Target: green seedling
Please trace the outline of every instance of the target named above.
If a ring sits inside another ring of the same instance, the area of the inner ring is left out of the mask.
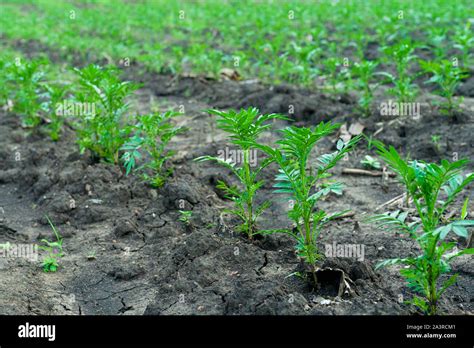
[[[239,181],[241,188],[237,186],[230,186],[222,181],[218,182],[217,188],[222,189],[227,198],[231,199],[234,203],[234,209],[225,210],[225,211],[238,217],[242,223],[236,230],[247,235],[249,239],[253,239],[254,235],[264,232],[257,229],[257,220],[270,205],[270,201],[265,201],[258,206],[255,203],[255,196],[258,190],[264,185],[264,180],[257,180],[260,172],[272,162],[271,158],[265,160],[259,164],[255,164],[255,168],[251,168],[251,151],[256,151],[255,146],[260,135],[265,131],[270,130],[271,124],[266,122],[277,119],[287,119],[283,116],[275,114],[262,115],[257,108],[249,108],[243,109],[238,112],[231,110],[227,112],[215,110],[209,110],[210,113],[218,116],[217,127],[228,133],[232,143],[240,147],[237,151],[242,154],[240,164],[230,159],[212,156],[204,156],[194,159],[199,162],[206,161],[213,161],[231,171]]]
[[[63,102],[65,97],[68,92],[67,86],[59,86],[47,84],[46,83],[45,87],[47,91],[47,95],[49,99],[48,102],[44,103],[43,106],[48,115],[46,119],[47,124],[46,127],[48,131],[49,135],[53,141],[57,141],[59,139],[64,122],[65,113],[62,107]]]
[[[40,125],[42,119],[41,116],[41,101],[43,90],[42,84],[45,73],[40,68],[45,64],[45,60],[34,60],[30,62],[23,62],[19,61],[8,65],[8,73],[7,75],[11,85],[13,101],[13,111],[19,114],[22,119],[22,126],[28,128],[34,128]]]
[[[192,211],[185,211],[179,210],[180,215],[179,220],[180,221],[186,224],[186,225],[190,225],[190,219],[192,216]]]
[[[92,251],[90,251],[87,255],[87,260],[91,261],[96,260],[97,256],[96,255],[96,251],[94,250]]]
[[[48,255],[43,258],[42,265],[44,272],[56,272],[59,266],[59,259],[64,256],[62,244],[63,244],[63,240],[58,231],[47,215],[46,218],[53,231],[57,241],[52,242],[42,238],[41,242],[45,245],[40,245],[39,248],[43,250],[48,252]]]
[[[2,107],[6,106],[9,100],[9,96],[11,91],[11,86],[9,86],[10,81],[9,76],[9,72],[11,63],[4,57],[0,57],[0,106]]]
[[[420,65],[424,72],[432,74],[432,77],[424,83],[433,83],[439,86],[439,90],[436,92],[447,100],[441,104],[441,112],[449,116],[452,116],[454,111],[458,110],[462,99],[456,100],[454,98],[454,94],[462,79],[468,76],[465,71],[448,60],[443,60],[439,61],[420,61]]]
[[[467,22],[467,23],[462,29],[458,29],[455,33],[453,39],[454,43],[454,48],[460,50],[462,57],[462,61],[463,67],[468,68],[470,63],[471,57],[471,52],[474,45],[474,36],[471,29],[471,22]]]
[[[379,85],[371,85],[372,81],[374,80],[375,70],[378,64],[378,63],[371,61],[364,61],[361,63],[355,63],[353,67],[353,72],[358,78],[357,82],[357,86],[362,90],[362,95],[358,101],[359,105],[363,112],[366,117],[371,115],[370,114],[373,97],[373,90]]]
[[[465,29],[458,30],[472,18],[472,6],[469,0],[460,0],[455,2],[428,0],[415,7],[401,6],[398,1],[367,0],[357,5],[349,1],[338,1],[335,7],[331,1],[298,1],[298,7],[292,8],[286,2],[254,1],[251,6],[241,6],[238,11],[226,2],[208,1],[193,2],[181,16],[179,2],[159,0],[154,1],[126,3],[122,7],[114,6],[114,1],[101,1],[102,10],[99,14],[76,16],[74,31],[70,26],[60,25],[57,19],[64,14],[63,6],[38,6],[27,12],[16,6],[2,6],[1,26],[5,37],[34,39],[52,47],[61,39],[61,53],[70,61],[75,60],[72,51],[81,51],[91,59],[105,56],[116,61],[127,57],[142,64],[149,71],[177,74],[183,72],[218,76],[222,67],[235,68],[244,76],[253,76],[265,82],[287,79],[291,81],[310,81],[313,68],[319,65],[319,57],[309,63],[305,60],[309,52],[318,47],[330,55],[348,51],[348,45],[353,42],[357,50],[356,54],[359,59],[367,52],[367,45],[377,42],[381,47],[414,34],[418,40],[425,40],[424,34],[432,28],[444,29],[450,36],[443,42],[461,44],[463,40],[453,39],[452,32],[462,36]],[[122,28],[125,17],[129,18],[134,30],[132,39]],[[156,40],[150,33],[168,33],[160,40]],[[93,41],[88,33],[107,33],[107,35],[95,35]],[[192,19],[192,30],[184,26]],[[289,12],[293,13],[295,18],[285,18]],[[180,13],[179,17],[161,14]],[[296,51],[292,46],[294,42],[299,46]],[[434,40],[433,49],[439,48]],[[88,28],[86,33],[79,28]],[[239,62],[234,61],[235,57],[240,58]],[[172,27],[177,30],[165,31]]]
[[[364,50],[367,45],[368,37],[364,30],[360,30],[360,25],[355,23],[354,22],[354,26],[352,28],[348,28],[349,34],[349,42],[345,45],[348,47],[352,47],[356,50],[355,54],[358,59],[364,59]]]
[[[380,162],[376,159],[369,155],[366,155],[363,160],[360,161],[361,164],[368,168],[373,169],[380,169],[381,167],[381,166]]]
[[[368,136],[364,134],[362,134],[367,143],[367,149],[370,150],[372,149],[373,145],[373,144],[375,140],[373,136],[374,135],[370,135]]]
[[[447,28],[434,26],[430,26],[426,29],[428,29],[428,42],[430,47],[433,51],[437,59],[441,59],[445,53],[445,43],[447,36]]]
[[[412,63],[417,57],[414,53],[415,46],[413,45],[411,41],[407,40],[398,43],[392,46],[385,47],[383,50],[387,57],[392,59],[395,64],[397,72],[396,76],[387,72],[380,72],[375,74],[385,76],[393,86],[389,91],[389,92],[397,97],[398,102],[403,103],[412,101],[416,96],[418,92],[418,87],[413,82],[416,77],[416,74],[410,73],[409,69]]]
[[[318,201],[332,192],[341,194],[342,185],[337,182],[330,182],[324,181],[331,175],[327,172],[332,168],[353,149],[360,139],[360,135],[345,143],[341,140],[337,141],[336,152],[322,155],[317,158],[315,168],[309,166],[310,155],[319,140],[331,134],[341,125],[321,122],[318,126],[313,129],[308,128],[288,127],[282,131],[284,138],[278,141],[279,147],[275,149],[268,146],[255,144],[255,146],[267,153],[279,166],[279,173],[276,177],[275,192],[290,195],[291,208],[288,213],[289,218],[293,221],[296,227],[292,230],[286,229],[272,230],[268,233],[286,233],[295,239],[297,243],[296,247],[299,257],[309,265],[315,283],[317,283],[316,274],[316,264],[322,257],[318,249],[317,240],[324,226],[333,219],[338,217],[347,212],[345,211],[328,214],[317,206]]]
[[[324,62],[324,66],[326,71],[328,75],[328,80],[331,86],[333,92],[337,92],[337,86],[340,80],[340,76],[339,71],[341,65],[340,63],[340,59],[331,57],[331,58],[326,59]]]
[[[440,135],[432,135],[431,137],[431,141],[433,144],[435,148],[438,153],[441,151],[441,147],[440,143],[441,137]]]
[[[119,79],[117,70],[113,68],[103,68],[96,65],[89,65],[81,70],[74,69],[79,77],[80,87],[75,99],[80,104],[81,108],[75,116],[77,120],[76,129],[79,145],[82,153],[87,149],[91,151],[94,155],[111,163],[118,163],[119,159],[119,149],[127,139],[131,129],[125,122],[125,115],[129,105],[124,101],[139,87],[131,82],[123,82]]]
[[[298,78],[294,79],[294,82],[300,82],[303,84],[307,85],[313,82],[316,77],[320,75],[320,70],[316,64],[322,53],[322,47],[315,47],[311,45],[306,45],[300,46],[295,42],[291,42],[288,54],[285,58],[290,57],[296,57],[296,64],[290,59],[286,59],[286,63],[290,66],[289,72],[282,72],[281,76],[283,77],[297,75]]]
[[[433,315],[438,313],[438,301],[445,291],[456,282],[457,274],[453,275],[439,285],[440,276],[451,271],[450,262],[455,258],[465,254],[474,254],[474,249],[465,249],[460,251],[455,249],[456,243],[445,240],[450,232],[467,239],[468,233],[466,227],[474,225],[474,220],[465,220],[467,213],[467,200],[462,208],[460,219],[443,222],[443,215],[467,185],[474,180],[474,174],[472,173],[464,177],[461,170],[466,167],[468,160],[462,160],[451,162],[443,159],[440,164],[404,160],[391,145],[388,149],[378,141],[375,145],[380,156],[399,177],[406,190],[408,197],[411,197],[416,208],[417,220],[408,223],[408,212],[392,214],[381,214],[373,216],[369,220],[388,231],[395,230],[405,234],[418,243],[421,253],[415,256],[385,260],[377,265],[376,269],[397,264],[406,266],[399,272],[406,279],[408,285],[416,294],[409,302],[417,307],[427,314]]]
[[[125,166],[127,175],[136,167],[138,161],[142,156],[141,152],[145,152],[149,159],[142,165],[135,169],[142,172],[142,176],[144,180],[154,187],[161,187],[172,172],[171,168],[165,168],[166,161],[172,157],[174,152],[167,149],[169,142],[177,135],[185,131],[185,127],[176,127],[170,122],[172,118],[182,114],[172,112],[154,113],[147,115],[142,115],[137,117],[138,122],[133,128],[136,134],[126,142],[121,148],[124,152],[121,158]]]

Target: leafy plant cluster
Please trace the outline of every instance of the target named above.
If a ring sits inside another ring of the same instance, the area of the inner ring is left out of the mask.
[[[149,182],[152,186],[159,187],[163,185],[166,179],[172,172],[171,168],[164,168],[165,162],[175,153],[167,148],[170,141],[177,135],[185,131],[184,127],[175,126],[170,122],[172,118],[181,115],[178,113],[172,112],[161,113],[154,113],[147,115],[142,115],[137,117],[138,123],[132,127],[136,134],[126,142],[121,148],[124,152],[122,156],[122,160],[126,168],[127,175],[134,168],[142,172],[142,176],[145,181]],[[150,159],[142,165],[137,168],[137,160],[141,158],[143,152],[147,154]]]
[[[163,185],[166,179],[172,172],[171,167],[165,168],[166,161],[174,154],[167,147],[172,138],[186,130],[182,127],[174,127],[170,119],[180,114],[171,112],[147,114],[130,117],[128,98],[140,87],[136,84],[120,80],[119,70],[114,66],[103,67],[93,64],[74,71],[78,79],[76,83],[69,85],[58,84],[47,79],[48,62],[44,60],[22,61],[18,59],[14,61],[3,59],[0,62],[0,80],[3,84],[0,93],[2,105],[11,106],[11,111],[22,119],[22,126],[36,131],[44,129],[54,142],[60,139],[66,120],[75,131],[81,153],[88,150],[98,159],[115,164],[124,163],[127,175],[134,169],[140,172],[145,181],[156,187]],[[143,153],[147,153],[144,163],[139,163]]]
[[[277,114],[261,115],[255,107],[238,111],[231,110],[227,112],[214,110],[209,111],[218,116],[218,127],[227,132],[232,143],[240,147],[244,153],[243,162],[240,166],[226,159],[213,156],[203,156],[195,159],[200,162],[211,160],[231,171],[238,180],[240,187],[219,181],[218,185],[234,203],[234,208],[225,211],[238,217],[242,223],[237,229],[246,234],[250,240],[257,234],[285,233],[295,238],[298,255],[309,265],[314,277],[316,263],[321,257],[316,243],[324,225],[346,212],[339,212],[328,214],[316,206],[319,200],[331,193],[342,194],[342,184],[328,180],[330,169],[356,146],[361,137],[356,137],[346,143],[339,139],[333,153],[321,155],[317,159],[317,165],[313,167],[309,164],[311,152],[319,141],[339,128],[340,124],[320,123],[315,129],[291,126],[281,130],[283,137],[277,141],[277,148],[262,144],[258,141],[261,133],[271,129],[270,120],[285,118]],[[255,197],[258,190],[264,185],[264,181],[256,179],[264,169],[274,161],[279,167],[279,173],[275,179],[275,192],[287,194],[292,206],[287,215],[295,223],[295,229],[275,229],[265,230],[257,228],[257,220],[270,205],[270,201],[264,201],[259,205],[255,206]],[[253,171],[249,164],[249,150],[260,149],[268,156]]]
[[[80,102],[87,112],[79,112],[76,116],[76,130],[81,151],[90,150],[100,158],[112,163],[119,163],[119,150],[125,142],[130,134],[131,130],[125,119],[129,105],[126,100],[139,86],[127,81],[121,81],[115,68],[105,68],[95,65],[90,65],[82,69],[75,69],[79,79],[79,87],[75,99]]]
[[[3,6],[0,26],[5,37],[38,40],[54,48],[59,34],[69,59],[73,52],[82,51],[96,58],[104,55],[118,61],[126,56],[143,63],[147,68],[164,73],[196,72],[217,77],[223,67],[237,69],[242,75],[255,76],[267,81],[283,81],[313,86],[323,78],[336,92],[354,87],[360,92],[359,107],[364,116],[370,116],[375,89],[382,84],[389,84],[391,93],[401,102],[414,100],[419,88],[414,79],[424,73],[443,98],[442,111],[451,115],[459,108],[460,101],[454,97],[456,89],[467,74],[473,56],[474,38],[469,18],[470,0],[459,0],[454,7],[447,2],[430,0],[419,3],[406,3],[401,14],[398,2],[367,2],[367,7],[355,2],[344,2],[335,7],[332,0],[295,4],[247,3],[235,5],[206,2],[197,6],[191,3],[183,14],[178,3],[161,0],[152,3],[117,6],[110,0],[102,4],[107,11],[86,8],[74,21],[63,21],[71,6],[66,3],[39,2],[27,13],[14,3]],[[242,163],[233,163],[214,156],[202,156],[199,161],[215,161],[234,174],[237,185],[221,182],[217,184],[235,204],[230,211],[242,222],[238,229],[253,240],[258,234],[285,233],[295,238],[298,254],[313,272],[321,256],[316,242],[324,226],[344,212],[327,213],[317,205],[328,194],[342,194],[342,185],[329,180],[329,172],[341,158],[355,147],[358,137],[347,143],[337,141],[334,153],[320,155],[315,162],[309,160],[319,140],[336,132],[338,124],[322,123],[313,128],[289,127],[281,130],[281,138],[273,147],[259,143],[260,134],[271,129],[271,123],[280,115],[261,115],[255,108],[239,111],[210,111],[219,118],[219,128],[229,133],[231,141],[244,154]],[[39,60],[28,62],[0,59],[0,102],[21,117],[23,126],[32,129],[44,129],[54,141],[59,139],[66,117],[55,112],[55,106],[66,98],[78,103],[93,103],[95,112],[77,112],[70,118],[82,151],[89,150],[98,158],[117,164],[123,162],[127,174],[135,170],[152,186],[161,186],[172,171],[165,162],[174,154],[168,148],[172,139],[185,130],[173,125],[173,113],[130,116],[127,100],[139,86],[119,79],[117,69],[92,66],[76,70],[79,84],[70,88],[47,78],[46,62]],[[460,177],[466,161],[442,161],[440,165],[402,159],[394,149],[375,142],[380,156],[400,177],[416,207],[416,215],[400,211],[377,216],[371,220],[384,227],[400,229],[420,245],[420,256],[387,261],[380,266],[399,264],[406,266],[401,273],[418,295],[412,302],[428,314],[436,314],[439,298],[456,279],[452,276],[440,284],[453,258],[472,253],[472,249],[455,251],[453,242],[446,241],[451,232],[465,238],[472,221],[466,220],[468,200],[463,204],[459,220],[445,220],[443,213],[472,179],[472,175]],[[275,192],[287,195],[291,203],[288,216],[294,224],[294,229],[260,230],[257,221],[271,203],[260,202],[259,191],[265,184],[261,178],[268,165],[278,166],[280,172],[275,179]],[[58,265],[57,250],[62,250],[62,240],[50,221],[56,237],[56,242],[42,241],[50,256],[44,262],[45,270],[54,271]],[[255,169],[250,166],[249,153],[258,149],[268,156]],[[173,46],[163,37],[150,39],[149,32],[169,33],[168,27],[178,28],[170,34]],[[379,169],[381,164],[375,158],[367,157],[361,162],[368,168]],[[88,27],[90,33],[105,31],[111,34],[93,38],[79,28]],[[368,57],[367,47],[372,42],[379,43],[374,57]],[[179,220],[188,225],[191,213],[183,210]],[[420,49],[435,57],[426,61],[419,59]],[[420,32],[421,38],[406,40],[414,32]],[[138,30],[117,30],[131,25]],[[216,29],[208,29],[210,17]],[[32,29],[31,22],[42,24]],[[345,52],[350,52],[347,67]],[[49,14],[39,16],[37,10]]]
[[[89,150],[99,158],[118,165],[120,161],[125,165],[127,175],[134,169],[140,172],[143,179],[154,187],[159,187],[163,185],[166,179],[172,172],[170,167],[164,168],[165,163],[174,153],[166,148],[172,138],[185,131],[184,127],[174,127],[170,120],[180,114],[174,112],[154,113],[143,115],[136,115],[132,121],[128,115],[129,105],[127,100],[139,86],[133,83],[120,80],[116,67],[108,67],[104,68],[96,65],[89,65],[81,70],[75,69],[79,77],[80,86],[74,100],[84,104],[92,103],[94,107],[94,113],[80,113],[76,119],[76,130],[81,151]],[[139,166],[138,163],[142,157],[142,153],[146,154],[146,161]],[[118,153],[122,151],[122,157]]]
[[[418,244],[420,251],[419,255],[386,260],[378,264],[376,268],[384,267],[399,264],[406,266],[399,271],[406,280],[409,287],[417,294],[410,302],[426,313],[432,315],[438,313],[438,302],[445,291],[456,282],[457,273],[446,279],[442,275],[451,271],[450,262],[454,259],[464,254],[474,254],[474,248],[467,248],[463,250],[457,250],[455,242],[446,240],[451,232],[461,237],[468,238],[467,226],[474,226],[474,220],[466,220],[467,214],[468,199],[466,199],[461,210],[459,219],[443,219],[447,209],[454,203],[456,198],[474,179],[474,173],[463,176],[462,171],[468,161],[462,160],[451,162],[443,159],[440,164],[404,160],[392,146],[388,147],[379,142],[375,142],[378,154],[399,177],[406,190],[408,197],[412,198],[416,209],[413,220],[409,222],[410,213],[397,211],[392,213],[381,214],[373,216],[368,220],[389,231],[394,230],[405,234]]]
[[[63,122],[63,118],[56,113],[56,107],[57,103],[68,97],[68,88],[66,85],[51,81],[46,78],[46,71],[48,63],[47,59],[38,59],[30,61],[24,61],[18,57],[14,60],[0,59],[0,81],[3,85],[0,89],[0,102],[8,107],[11,111],[20,116],[23,128],[37,129],[40,125],[54,141],[58,140],[61,132]]]
[[[196,161],[212,161],[228,169],[237,178],[238,186],[219,181],[218,185],[234,203],[234,208],[225,211],[238,217],[242,223],[236,228],[251,240],[256,236],[283,232],[295,240],[297,254],[307,267],[308,275],[312,274],[311,282],[318,284],[317,274],[318,264],[324,257],[318,248],[318,238],[328,223],[349,211],[343,211],[328,213],[317,204],[329,194],[342,195],[342,184],[331,180],[329,171],[360,142],[360,135],[347,142],[337,140],[335,152],[318,156],[315,162],[310,161],[311,154],[319,141],[334,133],[341,125],[323,121],[314,128],[290,126],[281,130],[282,138],[273,146],[260,143],[259,137],[263,131],[271,130],[270,120],[284,118],[275,114],[261,115],[255,107],[238,111],[231,110],[227,112],[214,110],[209,111],[218,116],[218,126],[228,133],[230,141],[247,153],[241,166],[225,158],[213,156],[200,156]],[[468,203],[466,199],[460,213],[460,219],[445,219],[444,214],[467,185],[474,180],[474,174],[462,175],[468,160],[449,162],[445,160],[438,164],[404,160],[392,146],[388,148],[380,142],[371,138],[370,145],[376,147],[378,155],[399,177],[406,189],[407,199],[412,198],[416,209],[416,215],[398,211],[373,216],[367,220],[388,231],[400,231],[418,243],[421,253],[415,256],[385,260],[377,265],[376,269],[397,264],[406,265],[400,272],[411,288],[416,294],[410,302],[429,315],[438,314],[438,301],[448,287],[455,283],[457,275],[444,279],[442,275],[451,271],[450,262],[461,255],[474,253],[474,249],[455,250],[456,242],[446,240],[450,231],[464,238],[468,237],[467,227],[474,226],[474,220],[466,220]],[[259,229],[257,220],[271,204],[267,200],[255,207],[255,198],[264,184],[264,180],[257,180],[257,176],[273,162],[279,167],[273,186],[276,193],[287,195],[291,203],[288,215],[295,227],[287,229]],[[250,169],[247,152],[255,148],[268,155],[254,171]],[[367,156],[360,162],[370,168],[379,169],[382,164],[375,158]]]
[[[462,99],[455,100],[454,95],[457,88],[460,84],[461,80],[468,77],[468,75],[465,69],[457,65],[455,62],[444,59],[437,61],[421,61],[420,64],[423,71],[424,72],[431,75],[431,78],[424,83],[436,84],[438,87],[437,93],[445,99],[445,101],[441,103],[441,109],[444,114],[448,115],[452,115],[454,111],[458,110]]]
[[[378,84],[390,84],[391,92],[400,100],[410,100],[416,96],[418,88],[414,80],[419,72],[415,57],[423,50],[426,57],[435,62],[457,58],[462,69],[467,69],[473,64],[474,38],[471,21],[472,5],[470,0],[458,0],[454,6],[447,1],[429,0],[418,3],[383,2],[371,0],[362,3],[343,2],[335,6],[331,0],[295,4],[286,1],[279,3],[246,1],[241,5],[208,1],[198,4],[187,4],[185,12],[179,3],[159,0],[149,4],[124,4],[118,8],[111,0],[101,3],[105,11],[88,8],[81,9],[81,16],[75,16],[74,21],[63,21],[64,14],[70,11],[67,4],[42,2],[26,14],[16,3],[4,5],[0,25],[7,38],[39,40],[54,48],[57,43],[57,35],[61,35],[61,44],[68,59],[78,52],[87,52],[87,59],[108,57],[125,65],[124,57],[144,64],[147,68],[160,73],[194,73],[219,77],[223,68],[236,69],[244,77],[257,77],[268,82],[286,82],[316,87],[322,79],[338,90],[343,86],[345,91],[354,87],[360,92],[360,109],[366,116],[370,115],[371,95]],[[376,64],[377,73],[385,72],[385,80],[378,79],[371,64]],[[122,27],[127,28],[133,24],[134,30],[117,30]],[[108,32],[103,36],[91,35],[97,32]],[[31,23],[38,23],[32,31]],[[157,35],[149,36],[150,30]],[[83,27],[91,29],[84,32]],[[169,27],[177,29],[170,32]]]
[[[260,234],[284,233],[295,239],[296,251],[313,276],[313,282],[317,284],[316,269],[322,255],[318,248],[318,239],[326,224],[342,215],[345,211],[328,213],[318,206],[318,202],[329,194],[342,194],[342,184],[329,180],[329,171],[355,147],[361,137],[355,137],[348,142],[338,141],[334,152],[318,156],[315,163],[310,161],[311,155],[318,142],[336,131],[341,125],[323,122],[313,128],[291,126],[279,131],[283,135],[274,146],[264,145],[258,140],[264,132],[271,131],[274,121],[287,118],[277,114],[262,115],[255,107],[238,111],[208,111],[218,117],[218,127],[228,133],[230,140],[243,154],[243,162],[237,163],[215,156],[202,156],[196,161],[214,161],[231,171],[237,180],[237,186],[219,181],[218,186],[234,203],[234,208],[227,211],[240,219],[241,224],[236,228],[251,239]],[[452,162],[442,161],[440,165],[415,161],[407,162],[391,147],[387,150],[384,145],[372,139],[371,143],[377,147],[379,155],[400,178],[406,187],[407,193],[414,201],[419,221],[407,222],[408,214],[398,212],[373,216],[372,221],[382,226],[401,229],[418,243],[423,253],[418,256],[383,261],[379,267],[400,263],[408,267],[401,272],[410,286],[418,294],[411,302],[428,314],[436,314],[440,296],[456,281],[456,274],[439,284],[441,276],[450,271],[449,262],[460,255],[473,253],[473,249],[453,250],[456,243],[444,241],[450,232],[467,238],[467,227],[474,225],[473,220],[466,220],[468,200],[466,200],[459,220],[443,221],[443,214],[459,194],[474,178],[472,173],[463,179],[460,172],[466,164],[465,160]],[[127,99],[138,86],[119,80],[117,70],[92,65],[76,71],[80,84],[71,89],[74,102],[84,103],[91,102],[97,106],[94,113],[84,113],[72,118],[81,149],[87,149],[108,162],[117,163],[122,159],[127,175],[134,169],[140,172],[144,180],[154,186],[161,187],[172,170],[165,163],[174,153],[168,149],[171,140],[186,129],[173,125],[172,119],[179,115],[173,112],[136,115],[134,124],[129,120]],[[18,85],[14,95],[2,91],[2,96],[7,101],[12,98],[14,112],[23,113],[24,126],[33,127],[46,126],[53,141],[60,133],[64,119],[50,116],[49,124],[45,114],[70,93],[66,88],[56,87],[46,82],[37,62],[13,68],[3,61],[2,79],[9,86]],[[258,226],[258,220],[270,206],[270,202],[259,200],[258,191],[263,187],[262,172],[274,162],[280,172],[275,178],[275,192],[287,195],[291,203],[288,215],[295,228],[262,230]],[[444,95],[448,100],[459,76],[459,70],[453,70],[448,60],[438,64],[422,64],[423,68],[433,74],[432,81],[446,87]],[[49,253],[43,260],[44,271],[56,272],[62,254],[62,239],[49,218],[57,241],[43,240],[41,248]],[[358,66],[357,75],[363,77],[369,87],[374,65]],[[261,150],[266,156],[255,169],[250,165],[250,153],[255,150]],[[405,48],[400,55],[400,74],[412,58],[406,55],[412,50]],[[375,169],[380,168],[380,162],[368,155],[361,163]],[[180,220],[188,225],[192,213],[182,210]],[[453,111],[456,105],[452,101],[445,107]],[[448,80],[438,76],[450,75]],[[445,197],[441,198],[441,191],[445,191]]]

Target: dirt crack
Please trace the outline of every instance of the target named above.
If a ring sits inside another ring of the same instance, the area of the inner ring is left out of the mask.
[[[123,314],[128,311],[132,310],[135,308],[132,306],[127,306],[123,297],[120,298],[122,305],[122,309],[121,307],[118,311],[118,314]]]
[[[262,269],[266,267],[268,264],[268,254],[266,253],[264,253],[264,262],[262,266],[257,269],[259,270],[256,270],[256,273],[260,275],[262,275],[263,274]]]

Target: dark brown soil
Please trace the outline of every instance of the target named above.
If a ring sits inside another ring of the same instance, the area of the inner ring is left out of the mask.
[[[220,212],[231,204],[215,190],[217,179],[232,180],[228,173],[213,165],[193,162],[196,157],[229,147],[224,134],[215,128],[215,119],[202,111],[211,107],[232,108],[255,106],[265,113],[276,112],[287,114],[298,124],[312,126],[323,120],[332,120],[350,124],[360,121],[369,135],[383,128],[376,136],[414,158],[433,161],[453,156],[473,158],[473,99],[465,97],[462,117],[456,122],[441,115],[437,109],[429,106],[435,97],[425,94],[419,100],[423,108],[419,118],[408,117],[388,118],[380,116],[376,109],[370,118],[361,118],[355,110],[357,95],[336,96],[290,86],[267,86],[254,81],[216,81],[199,77],[176,77],[145,72],[137,65],[124,71],[124,77],[145,83],[136,96],[135,104],[139,112],[149,112],[152,101],[163,109],[184,107],[185,115],[176,120],[190,129],[171,143],[177,155],[173,158],[174,173],[166,185],[158,190],[149,188],[136,177],[125,176],[122,169],[108,164],[94,162],[86,155],[80,155],[71,130],[67,129],[62,139],[56,144],[44,136],[28,134],[19,126],[18,117],[1,111],[0,122],[0,241],[14,243],[32,243],[53,235],[43,215],[48,215],[64,237],[65,256],[57,273],[44,273],[39,265],[19,258],[0,259],[0,314],[368,314],[412,314],[413,309],[399,300],[411,297],[396,267],[374,272],[373,267],[380,259],[417,254],[416,244],[408,238],[379,231],[361,221],[382,204],[403,192],[395,179],[341,175],[342,167],[360,167],[359,161],[369,152],[364,143],[334,170],[335,178],[347,185],[342,197],[328,197],[322,204],[329,212],[351,208],[355,215],[332,223],[322,234],[319,244],[361,244],[365,246],[365,260],[327,258],[323,266],[343,270],[350,279],[353,291],[337,297],[310,288],[305,281],[291,274],[299,269],[293,241],[284,235],[274,235],[250,242],[232,231],[234,220]],[[460,274],[457,283],[447,291],[439,306],[447,314],[473,314],[474,279],[472,259],[464,255],[453,264],[453,270]],[[274,204],[260,222],[261,227],[283,228],[291,225],[286,216],[288,202],[272,193],[272,180],[277,168],[270,167],[259,199],[271,197]],[[322,142],[317,152],[324,153],[334,149],[335,136]],[[179,210],[193,210],[190,226],[178,220]],[[279,134],[267,133],[262,139],[269,143],[274,142]],[[435,147],[430,139],[433,134],[441,136],[440,145]],[[465,247],[466,239],[456,239],[460,247]],[[376,105],[388,98],[378,95]],[[462,199],[469,195],[473,201],[472,190],[467,190]],[[286,126],[283,121],[274,128]]]

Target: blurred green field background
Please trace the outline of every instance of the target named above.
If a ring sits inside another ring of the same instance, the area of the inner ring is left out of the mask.
[[[456,55],[465,67],[471,64],[474,41],[471,23],[474,19],[474,2],[470,0],[445,0],[391,1],[373,0],[349,1],[170,1],[163,0],[141,1],[56,1],[52,0],[22,1],[1,0],[0,35],[4,54],[15,47],[15,40],[36,40],[61,56],[65,61],[82,60],[86,63],[104,59],[116,61],[128,59],[156,72],[167,73],[192,73],[217,76],[222,68],[236,69],[244,78],[258,77],[264,81],[275,83],[284,82],[306,85],[313,83],[317,77],[333,74],[345,57],[356,62],[366,59],[388,60],[382,53],[384,47],[409,38],[431,58],[449,58]],[[377,53],[375,57],[368,57],[368,48]]]

